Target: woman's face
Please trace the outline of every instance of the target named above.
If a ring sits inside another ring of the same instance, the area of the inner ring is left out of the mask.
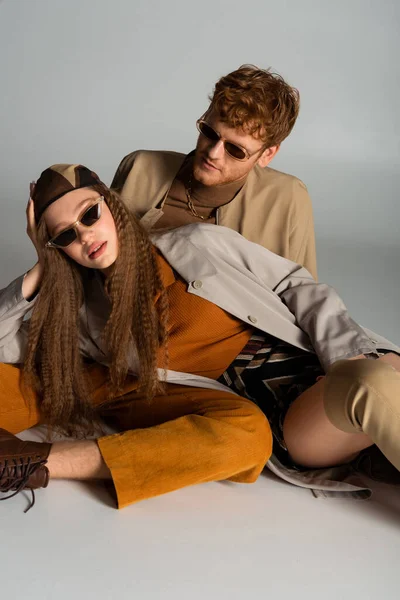
[[[86,227],[79,222],[76,227],[77,238],[68,246],[62,249],[46,248],[46,251],[62,251],[79,264],[85,267],[102,270],[106,270],[116,261],[118,254],[118,239],[114,220],[105,200],[101,204],[101,217],[90,227]],[[52,238],[73,224],[81,217],[83,212],[93,204],[101,195],[89,188],[83,188],[69,192],[51,204],[44,212],[44,217],[50,238]]]

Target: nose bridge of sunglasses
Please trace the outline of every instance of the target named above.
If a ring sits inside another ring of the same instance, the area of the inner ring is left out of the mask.
[[[216,148],[218,154],[219,154],[218,150],[223,147],[225,152],[231,157],[237,160],[245,160],[246,156],[246,151],[242,147],[237,144],[226,139],[218,132],[214,130],[211,126],[207,125],[207,128],[203,134],[209,141],[213,149]]]
[[[74,227],[77,237],[81,240],[91,236],[93,234],[91,233],[92,227],[97,223],[87,225],[81,221],[79,221]]]
[[[225,142],[221,139],[217,139],[219,140],[210,140],[209,154],[214,156],[221,155],[221,156],[225,153],[226,149],[225,146]]]
[[[74,229],[76,236],[74,241],[78,241],[78,243],[82,244],[86,244],[90,242],[93,237],[93,233],[91,229],[91,227],[86,227],[80,223],[78,223],[74,228]]]

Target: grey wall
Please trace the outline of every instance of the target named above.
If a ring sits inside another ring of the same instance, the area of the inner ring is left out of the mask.
[[[232,0],[171,0],[0,0],[0,65],[1,83],[0,106],[0,286],[30,266],[35,255],[25,234],[24,214],[29,180],[37,178],[41,170],[53,162],[81,162],[95,169],[109,183],[121,157],[137,147],[190,151],[196,140],[195,120],[207,106],[207,96],[218,77],[246,62],[272,67],[300,89],[303,109],[294,131],[271,166],[300,176],[307,183],[314,203],[320,278],[335,284],[357,319],[400,343],[399,225],[400,215],[398,192],[400,118],[399,113],[400,3],[396,0],[249,0],[245,3]]]

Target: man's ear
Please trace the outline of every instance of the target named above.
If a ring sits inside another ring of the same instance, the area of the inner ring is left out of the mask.
[[[271,147],[264,150],[257,162],[256,164],[257,164],[261,167],[266,167],[272,160],[280,149],[280,145],[276,145]]]

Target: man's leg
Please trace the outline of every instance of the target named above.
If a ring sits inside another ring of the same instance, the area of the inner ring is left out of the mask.
[[[284,425],[284,436],[290,455],[296,463],[311,468],[326,467],[350,461],[362,450],[375,443],[395,466],[400,470],[400,357],[394,354],[388,354],[375,361],[370,360],[342,361],[335,364],[325,377],[304,393],[295,401],[287,413]]]

